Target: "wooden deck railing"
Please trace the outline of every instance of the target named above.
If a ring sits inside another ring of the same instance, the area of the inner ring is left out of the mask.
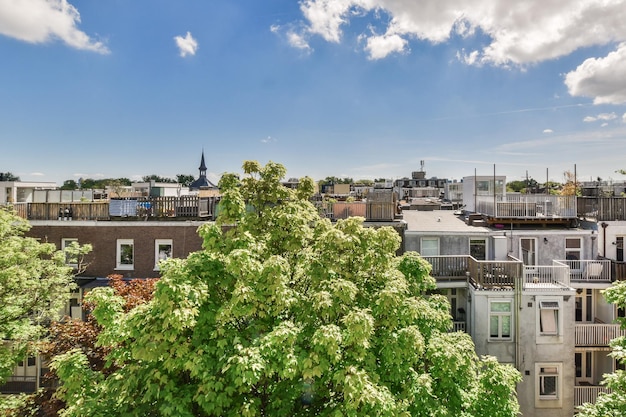
[[[36,391],[37,379],[35,376],[11,376],[6,379],[4,384],[0,385],[0,394],[6,394],[32,393]]]
[[[469,270],[469,266],[470,256],[464,256],[424,256],[423,258],[429,262],[432,267],[431,276],[436,277],[458,279],[467,280],[467,273]]]
[[[622,197],[577,197],[577,213],[579,217],[590,218],[596,219],[598,221],[605,221],[626,220],[626,198]]]
[[[587,347],[603,347],[608,346],[610,341],[615,338],[621,336],[626,336],[626,330],[620,328],[619,324],[587,323],[581,323],[579,324],[575,324],[575,342],[576,346]]]
[[[514,260],[502,261],[480,261],[468,255],[462,256],[424,256],[424,259],[428,261],[432,266],[431,276],[438,279],[457,280],[469,280],[479,288],[489,289],[490,288],[514,288],[516,278],[522,276],[522,265],[521,261]]]
[[[577,407],[586,403],[595,403],[597,398],[600,393],[608,393],[612,391],[606,387],[602,386],[574,386],[574,406]]]

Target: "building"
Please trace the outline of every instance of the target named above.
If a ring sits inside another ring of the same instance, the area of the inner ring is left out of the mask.
[[[615,307],[604,300],[600,293],[616,279],[611,261],[598,256],[598,252],[603,253],[603,233],[595,221],[578,221],[575,197],[506,194],[501,190],[499,178],[485,177],[474,183],[466,178],[462,183],[471,185],[464,192],[466,207],[477,207],[477,212],[435,211],[431,212],[405,211],[402,216],[407,224],[403,242],[404,249],[419,251],[433,266],[431,274],[437,281],[438,290],[450,300],[453,329],[468,332],[474,341],[477,353],[493,355],[501,362],[513,365],[523,374],[523,380],[518,386],[518,397],[523,415],[537,416],[573,416],[576,406],[592,401],[606,388],[600,385],[604,373],[612,372],[617,365],[609,355],[609,340],[625,333],[614,321],[618,313]],[[615,240],[615,257],[618,253],[618,236],[626,230],[611,223],[605,230],[612,228],[617,234],[606,233],[606,238]]]

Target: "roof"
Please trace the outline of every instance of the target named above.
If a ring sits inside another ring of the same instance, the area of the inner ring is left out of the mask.
[[[483,226],[475,226],[466,224],[463,216],[455,214],[455,212],[451,210],[420,211],[416,210],[402,210],[403,218],[407,225],[407,232],[415,231],[426,232],[434,232],[443,233],[447,232],[480,233],[490,233],[493,229]]]

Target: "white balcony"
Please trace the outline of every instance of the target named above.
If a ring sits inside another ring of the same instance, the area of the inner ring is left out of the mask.
[[[476,196],[476,212],[495,218],[520,219],[569,219],[576,218],[577,214],[576,209],[576,196],[562,196],[538,194],[508,194],[506,195],[486,196],[482,195]]]
[[[552,265],[536,265],[532,266],[528,265],[524,265],[524,290],[531,290],[554,289],[555,287],[568,288],[570,284],[569,275],[569,266],[555,260]]]
[[[582,347],[608,347],[610,341],[619,336],[626,336],[626,330],[620,328],[619,324],[589,323],[581,323],[575,325],[575,345]]]
[[[607,393],[611,392],[609,389],[603,386],[574,386],[574,406],[577,407],[585,403],[595,403],[596,399],[600,393]]]
[[[570,271],[570,281],[578,283],[612,283],[611,270],[611,260],[559,260],[558,262],[562,263],[568,266]]]

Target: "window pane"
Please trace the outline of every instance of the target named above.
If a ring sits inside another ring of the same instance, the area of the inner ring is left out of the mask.
[[[576,248],[580,249],[581,247],[581,240],[576,238],[577,239],[566,239],[566,248]]]
[[[159,260],[164,260],[172,257],[172,245],[170,244],[159,244],[158,247],[158,256]]]
[[[120,263],[126,265],[132,265],[133,263],[133,245],[127,244],[122,244],[120,247]]]
[[[506,338],[511,337],[511,317],[509,316],[503,316],[501,317],[502,325],[502,337]]]
[[[546,309],[542,309],[540,312],[540,329],[542,333],[551,334],[557,334],[557,314],[558,310]]]
[[[510,312],[511,310],[511,303],[509,302],[492,302],[491,305],[491,311],[494,312]]]
[[[557,376],[542,376],[541,381],[540,394],[548,396],[556,396],[557,390]]]
[[[438,239],[434,238],[425,238],[421,240],[421,255],[426,256],[436,256],[439,254],[438,251]]]
[[[490,337],[495,338],[499,337],[499,317],[497,316],[491,316],[490,319]]]

